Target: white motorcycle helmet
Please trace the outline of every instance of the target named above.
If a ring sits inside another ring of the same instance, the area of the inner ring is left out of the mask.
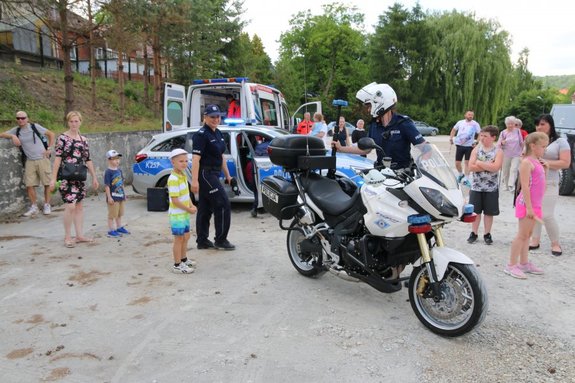
[[[395,91],[387,84],[380,84],[373,82],[365,86],[356,93],[356,98],[365,104],[369,103],[371,106],[371,113],[373,117],[381,116],[393,107],[394,107],[397,102],[397,97]]]

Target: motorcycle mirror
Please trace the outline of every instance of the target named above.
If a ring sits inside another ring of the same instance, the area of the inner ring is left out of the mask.
[[[357,147],[362,150],[369,150],[373,149],[377,146],[372,138],[366,137],[362,137],[364,138],[359,139],[357,143]]]

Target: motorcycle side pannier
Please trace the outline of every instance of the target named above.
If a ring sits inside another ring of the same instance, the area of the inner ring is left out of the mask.
[[[274,138],[269,144],[268,151],[271,162],[287,169],[298,169],[298,157],[303,156],[324,156],[326,153],[325,145],[322,139],[313,136],[299,135],[287,135]]]
[[[278,219],[291,219],[295,215],[297,203],[298,191],[296,186],[291,182],[279,176],[269,176],[262,181],[261,188],[262,201],[264,209]]]

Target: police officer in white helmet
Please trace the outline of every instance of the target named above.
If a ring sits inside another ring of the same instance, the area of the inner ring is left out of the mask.
[[[416,145],[424,143],[426,141],[416,128],[412,120],[407,116],[399,114],[395,112],[397,97],[395,91],[387,84],[378,84],[374,82],[365,86],[357,92],[356,98],[364,104],[372,116],[372,120],[369,125],[368,136],[374,140],[376,144],[383,148],[386,156],[391,158],[391,170],[409,169],[411,162],[411,144]],[[367,154],[367,152],[360,149],[356,146],[349,146],[345,147],[336,142],[337,151],[358,154]],[[378,152],[378,161],[382,160],[382,154]]]

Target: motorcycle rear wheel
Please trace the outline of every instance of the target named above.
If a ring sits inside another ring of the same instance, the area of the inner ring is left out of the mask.
[[[450,263],[440,284],[441,299],[437,302],[432,298],[426,298],[417,293],[420,283],[425,284],[429,279],[426,267],[414,268],[410,278],[409,287],[409,298],[413,310],[420,321],[433,332],[443,336],[454,337],[467,333],[482,322],[487,312],[488,300],[485,286],[477,270],[473,265]],[[431,288],[427,285],[426,289]]]
[[[321,261],[321,253],[302,253],[299,245],[305,238],[305,237],[296,219],[291,224],[287,236],[287,249],[290,260],[295,269],[301,274],[308,277],[312,277],[318,275],[323,269],[319,264]]]

